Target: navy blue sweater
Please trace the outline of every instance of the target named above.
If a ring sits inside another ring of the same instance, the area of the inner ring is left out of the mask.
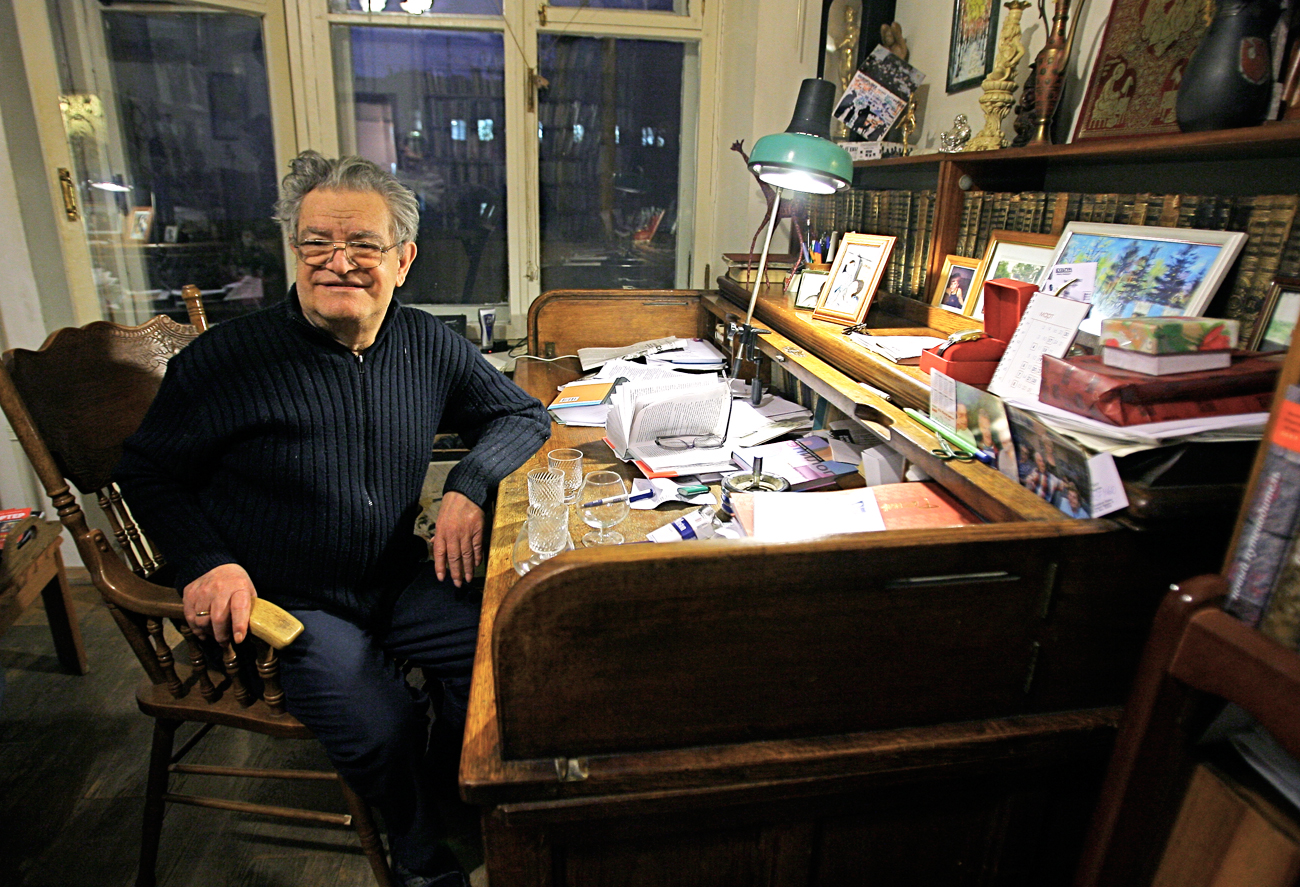
[[[366,621],[385,596],[408,583],[426,548],[412,530],[436,432],[458,432],[472,450],[451,471],[444,486],[482,505],[495,485],[536,451],[549,435],[550,422],[543,406],[487,363],[469,341],[427,313],[393,303],[374,344],[359,357],[306,321],[293,290],[285,302],[213,327],[171,360],[160,391],[139,430],[127,442],[116,476],[137,518],[176,568],[179,589],[216,566],[236,562],[248,571],[259,595],[284,606],[328,609]]]

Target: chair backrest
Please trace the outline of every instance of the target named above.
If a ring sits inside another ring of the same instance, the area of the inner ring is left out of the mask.
[[[148,581],[163,566],[163,558],[142,533],[111,476],[121,454],[124,441],[137,429],[159,389],[168,361],[202,332],[198,326],[179,324],[167,317],[155,317],[137,328],[104,321],[54,332],[38,350],[13,349],[5,353],[0,371],[0,403],[61,520],[69,532],[92,579],[153,683],[167,686],[178,699],[195,684],[208,701],[220,699],[227,686],[244,705],[256,695],[238,676],[239,664],[231,647],[224,652],[222,664],[230,684],[213,684],[204,655],[184,619],[181,598],[174,589]],[[91,528],[71,488],[96,496],[120,545],[120,555],[100,530]],[[163,625],[168,619],[189,641],[190,676],[179,677]],[[282,711],[281,695],[273,678],[262,693],[269,707]],[[274,678],[274,652],[269,646],[259,653],[259,671]]]

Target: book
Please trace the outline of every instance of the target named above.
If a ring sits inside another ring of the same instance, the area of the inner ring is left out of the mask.
[[[926,75],[880,44],[868,55],[850,81],[832,115],[849,130],[869,142],[882,140],[904,111],[908,100],[925,79]]]
[[[644,470],[685,474],[731,468],[729,453],[722,445],[728,433],[731,405],[731,389],[727,382],[710,376],[679,379],[634,381],[618,386],[612,394],[606,421],[606,439],[618,458],[635,462]],[[711,447],[692,445],[692,438],[703,438],[716,436],[719,442]],[[656,443],[670,437],[684,442],[681,448]],[[702,465],[719,466],[706,469]]]
[[[1109,346],[1104,346],[1102,356],[1104,365],[1149,375],[1161,376],[1173,374],[1225,368],[1230,365],[1232,352],[1227,350],[1195,351],[1180,353],[1152,354]]]
[[[799,541],[849,533],[891,530],[946,528],[984,523],[979,517],[935,482],[925,481],[896,483],[846,490],[799,492],[732,493],[730,498],[735,519],[747,536],[767,541]]]
[[[1266,443],[1267,449],[1246,509],[1237,541],[1230,558],[1227,573],[1228,591],[1223,609],[1249,625],[1257,626],[1267,606],[1269,597],[1280,574],[1300,513],[1300,386],[1291,385],[1279,405],[1274,424]]]
[[[22,521],[34,515],[39,516],[40,512],[34,512],[32,508],[0,509],[0,549],[3,549],[10,531]]]
[[[741,470],[751,470],[754,458],[763,458],[763,473],[776,475],[787,480],[792,491],[808,490],[820,487],[836,485],[841,478],[859,479],[856,462],[837,461],[832,458],[831,445],[824,437],[808,436],[801,439],[778,441],[753,447],[738,448],[732,451],[731,459]]]
[[[618,384],[627,380],[619,379],[599,379],[579,381],[562,387],[548,407],[552,419],[562,425],[595,427],[604,425],[609,407],[609,399]]]
[[[1300,651],[1300,535],[1290,543],[1282,570],[1269,596],[1259,624],[1259,629],[1262,633],[1290,649]]]

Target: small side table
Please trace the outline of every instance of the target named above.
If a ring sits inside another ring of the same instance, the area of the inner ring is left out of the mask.
[[[43,597],[48,621],[59,661],[70,672],[83,675],[89,670],[83,642],[60,553],[61,524],[29,518],[13,526],[0,553],[0,635],[4,634],[39,594]]]

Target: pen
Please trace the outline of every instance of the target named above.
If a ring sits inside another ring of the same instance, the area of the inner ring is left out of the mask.
[[[993,459],[992,455],[983,451],[969,443],[955,433],[948,430],[939,425],[929,417],[910,407],[903,407],[906,413],[938,437],[947,440],[950,444],[985,464],[993,464]]]
[[[633,494],[622,494],[610,497],[607,497],[589,502],[582,503],[581,507],[588,508],[617,503],[624,501],[633,502],[652,497],[654,493],[653,489]]]

